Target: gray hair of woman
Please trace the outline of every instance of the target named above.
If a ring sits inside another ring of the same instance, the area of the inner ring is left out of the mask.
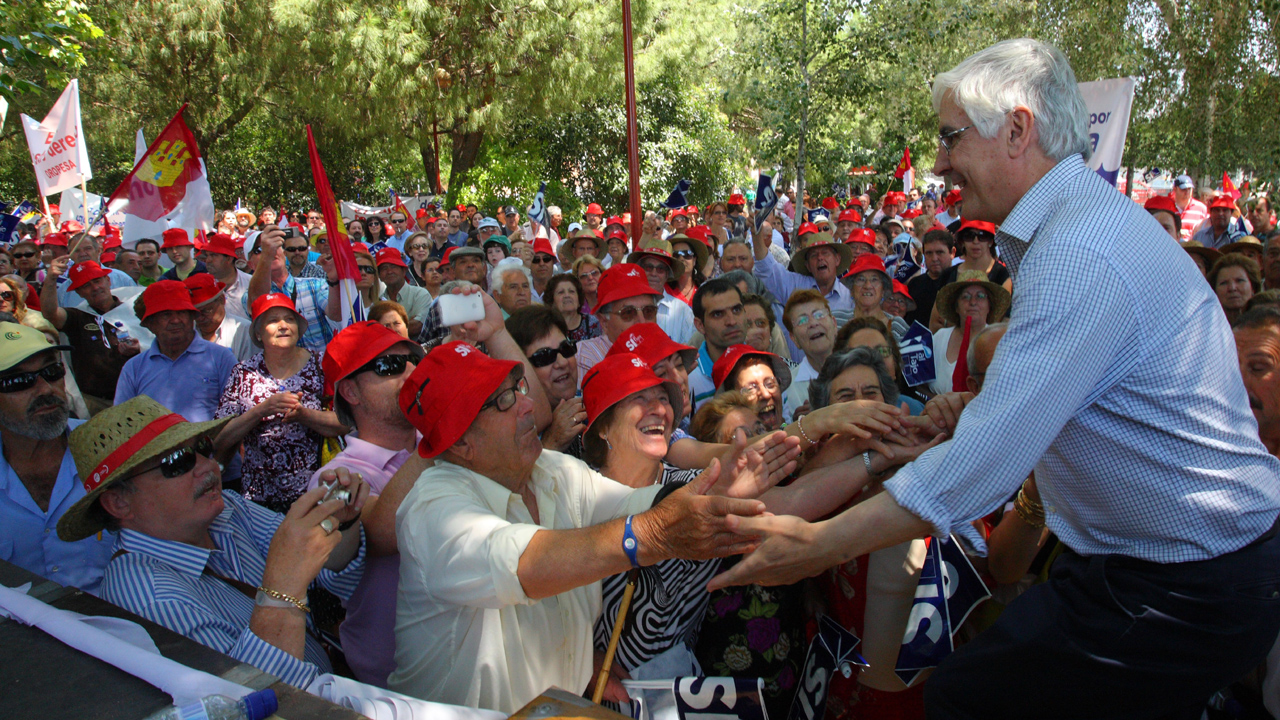
[[[867,366],[874,370],[885,403],[897,406],[899,399],[899,391],[893,377],[889,373],[878,351],[868,347],[857,347],[846,351],[833,354],[827,358],[817,378],[811,381],[808,388],[810,406],[813,411],[828,406],[831,401],[831,383],[844,372],[852,367]]]
[[[932,108],[938,113],[944,97],[950,94],[953,102],[968,116],[974,129],[984,138],[993,138],[1004,124],[1007,114],[1016,107],[1023,106],[1030,110],[1039,132],[1039,146],[1047,156],[1056,161],[1078,153],[1088,160],[1092,152],[1088,134],[1089,114],[1068,59],[1056,47],[1033,39],[1021,38],[999,42],[967,58],[950,70],[936,75],[932,88]]]
[[[768,291],[763,281],[744,270],[739,269],[726,272],[718,277],[726,278],[735,285],[745,282],[748,286],[748,292],[743,296],[753,294],[762,297],[771,305],[778,304],[773,295]]]
[[[532,275],[530,269],[525,266],[522,259],[518,257],[509,257],[501,260],[490,269],[489,274],[489,288],[492,289],[500,288],[505,282],[505,277],[508,272],[522,271],[532,287],[533,283]]]

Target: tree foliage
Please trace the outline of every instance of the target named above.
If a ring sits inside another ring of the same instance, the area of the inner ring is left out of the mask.
[[[11,101],[24,94],[38,93],[50,87],[61,87],[85,62],[84,45],[100,38],[103,34],[86,10],[86,5],[78,0],[18,0],[0,4],[0,96]]]

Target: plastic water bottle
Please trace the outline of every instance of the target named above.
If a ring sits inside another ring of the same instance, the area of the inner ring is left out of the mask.
[[[126,325],[121,321],[117,320],[112,322],[113,327],[115,328],[117,337],[119,341],[124,341],[129,340],[131,336]]]
[[[264,720],[274,714],[278,708],[278,701],[274,691],[270,688],[251,693],[239,700],[221,695],[212,695],[204,697],[198,702],[181,707],[174,706],[162,710],[150,716],[145,720]]]

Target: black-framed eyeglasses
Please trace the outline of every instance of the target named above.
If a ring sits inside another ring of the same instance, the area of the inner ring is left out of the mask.
[[[646,322],[654,322],[657,316],[658,310],[658,305],[648,305],[641,307],[627,306],[600,314],[612,314],[626,322],[631,322],[635,321],[638,315],[642,315]]]
[[[16,259],[26,259],[34,257],[37,253],[34,251],[27,252],[14,252],[12,256]]]
[[[14,297],[14,292],[7,290],[3,291],[0,291],[0,300],[7,302],[13,301]]]
[[[556,261],[554,257],[544,254],[536,254],[531,261],[534,264],[552,264]]]
[[[562,356],[567,359],[575,356],[577,351],[576,343],[570,339],[565,339],[556,347],[541,348],[528,356],[530,364],[535,368],[547,367],[556,361],[557,355]]]
[[[522,376],[514,385],[498,393],[493,399],[486,402],[480,407],[479,411],[482,412],[490,407],[494,407],[500,412],[505,412],[515,405],[517,394],[522,395],[527,395],[529,388],[527,380]]]
[[[207,457],[211,457],[213,450],[212,441],[206,436],[201,436],[194,444],[173,450],[160,458],[158,468],[165,479],[171,479],[179,477],[192,471],[196,464],[197,454]],[[135,476],[156,468],[152,468],[135,474]]]
[[[359,270],[362,274],[369,275],[376,275],[376,269],[374,266],[366,265],[359,265]]]
[[[352,373],[352,377],[362,373],[371,371],[380,377],[393,377],[401,375],[405,370],[409,362],[417,363],[422,358],[418,355],[409,353],[378,356]]]
[[[0,377],[0,393],[12,393],[27,390],[34,386],[38,378],[43,378],[51,384],[62,379],[66,373],[66,368],[60,361],[35,371],[19,372]]]
[[[940,146],[949,154],[953,148],[955,139],[974,126],[970,125],[944,133],[940,133],[937,137]]]

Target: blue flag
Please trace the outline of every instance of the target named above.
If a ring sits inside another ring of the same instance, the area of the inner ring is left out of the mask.
[[[691,188],[691,183],[685,179],[681,179],[673,189],[668,198],[661,206],[671,210],[682,208],[688,206],[686,194]]]
[[[827,616],[823,615],[819,617],[819,630],[809,647],[804,666],[789,713],[789,720],[821,720],[824,716],[829,687],[837,669],[846,679],[853,675],[853,666],[869,667],[869,663],[855,650],[861,641],[858,637]]]
[[[974,608],[989,597],[990,593],[954,537],[945,543],[935,537],[926,538],[928,549],[894,673],[909,686],[923,670],[938,666],[954,649],[953,636]]]
[[[936,372],[933,357],[933,338],[931,332],[916,320],[904,335],[901,341],[900,348],[903,375],[908,385],[913,387],[929,383],[936,379]]]
[[[754,228],[758,233],[765,220],[774,210],[778,202],[778,197],[772,183],[772,177],[761,172],[758,179],[758,186],[753,206],[755,210]]]
[[[542,182],[532,205],[528,207],[527,212],[530,221],[545,226],[550,226],[545,199],[545,193],[547,182]]]
[[[674,679],[672,689],[675,699],[679,720],[768,720],[762,697],[763,680],[759,678],[731,677],[684,677]]]

